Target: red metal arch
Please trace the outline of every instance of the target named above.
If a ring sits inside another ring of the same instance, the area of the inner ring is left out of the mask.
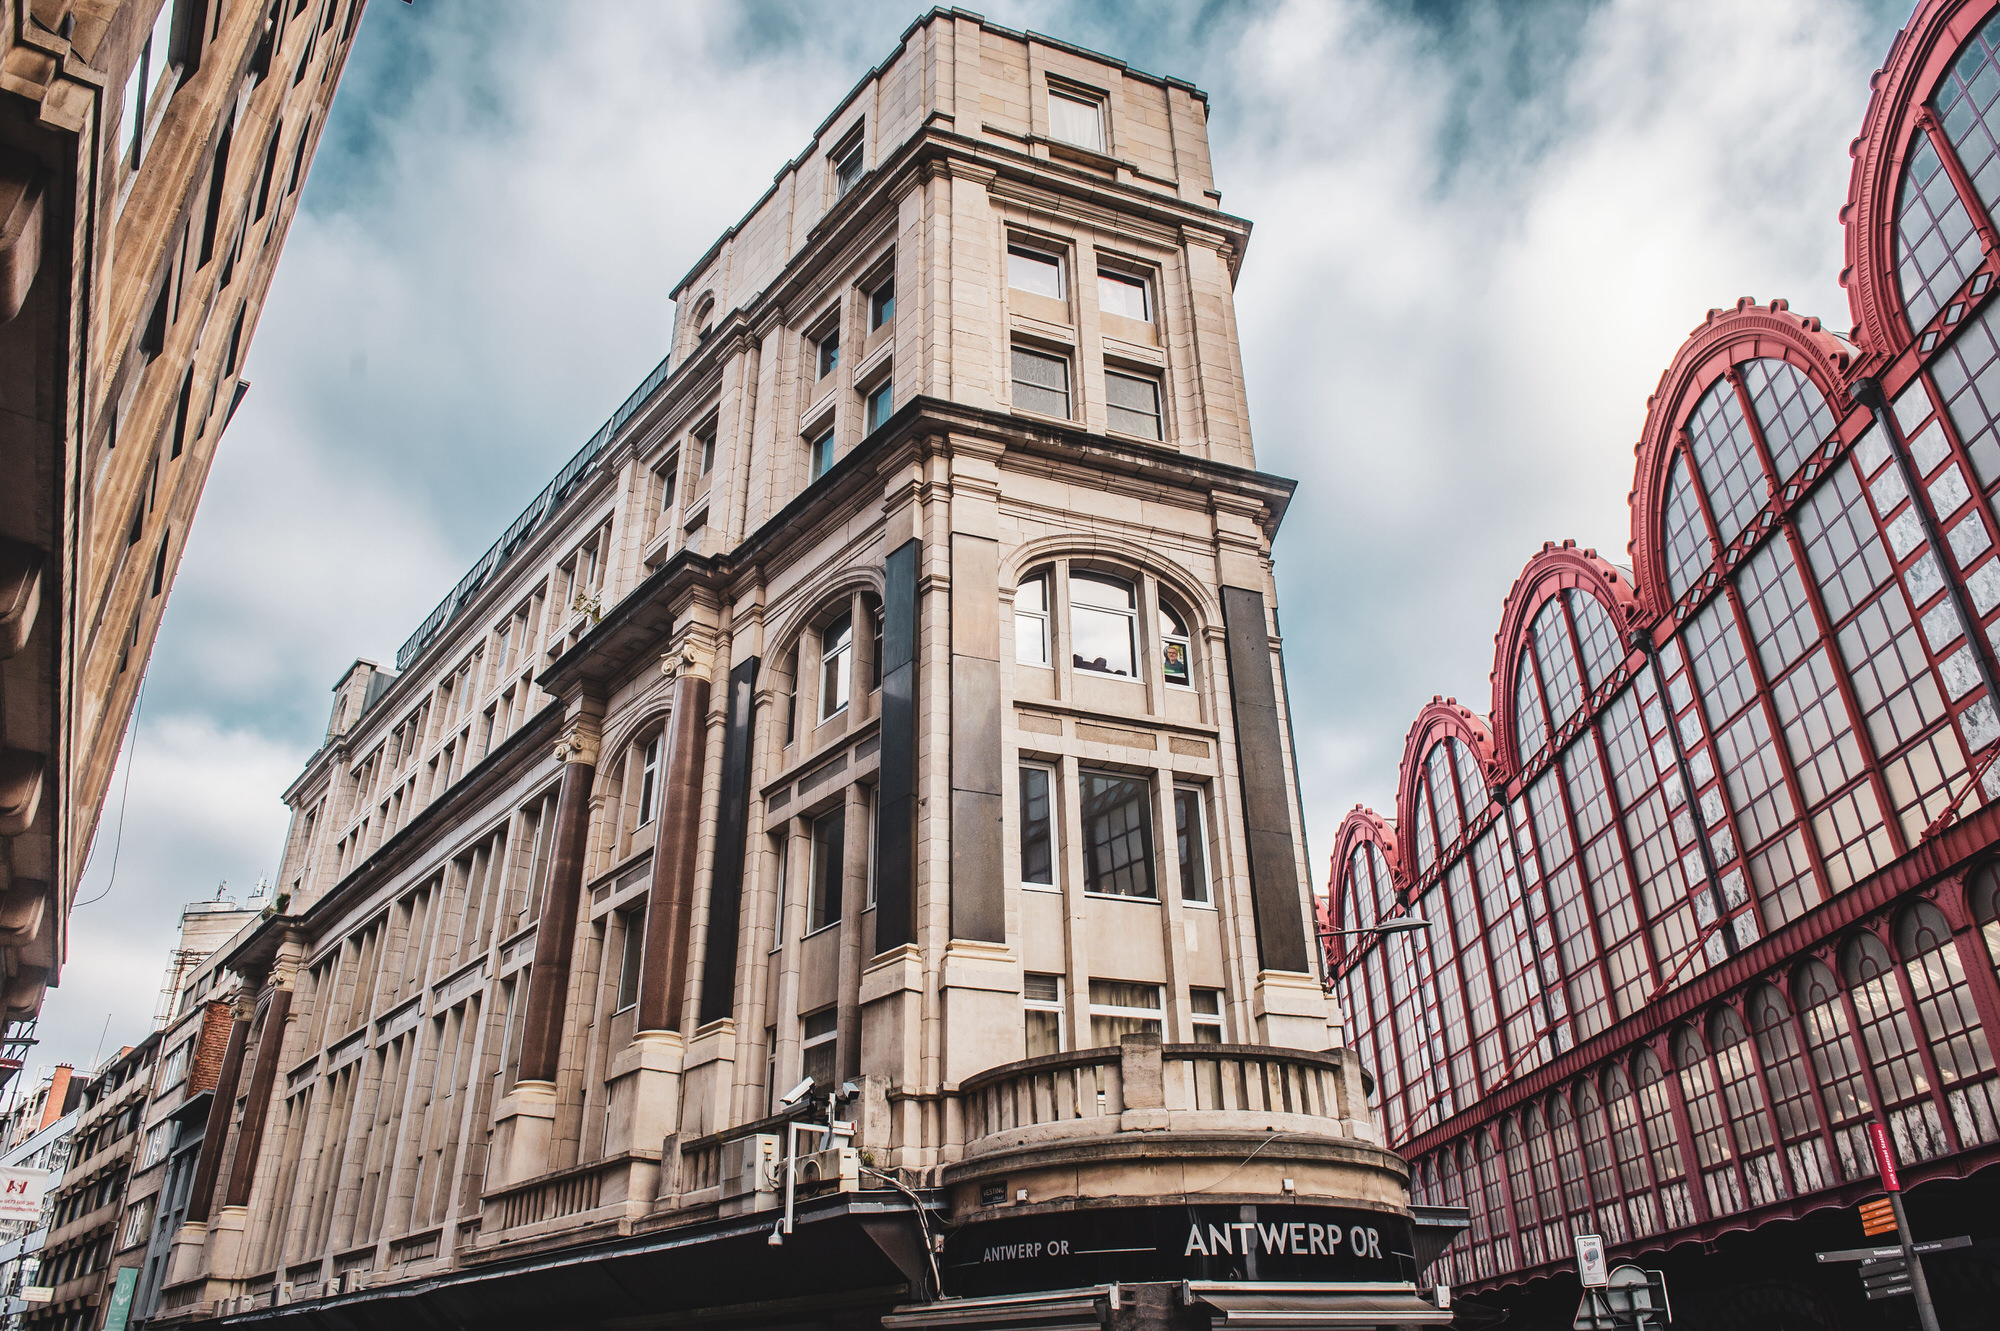
[[[1478,763],[1490,793],[1501,784],[1495,780],[1493,735],[1487,721],[1452,698],[1434,696],[1421,710],[1407,734],[1399,772],[1396,825],[1413,829],[1418,826],[1415,805],[1429,750],[1442,739],[1456,737],[1468,745]],[[1398,849],[1405,859],[1391,861],[1402,883],[1414,884],[1418,876],[1414,835],[1401,841]]]
[[[1793,314],[1782,298],[1761,307],[1745,296],[1730,310],[1713,309],[1685,341],[1648,400],[1648,414],[1638,446],[1634,487],[1628,498],[1632,513],[1631,557],[1638,600],[1645,610],[1647,627],[1669,616],[1673,607],[1663,557],[1660,524],[1675,441],[1686,418],[1711,384],[1732,365],[1759,358],[1787,360],[1805,372],[1826,398],[1837,420],[1847,414],[1845,387],[1853,356],[1850,345],[1824,330],[1817,318]]]
[[[1399,895],[1408,881],[1401,868],[1399,842],[1394,825],[1372,810],[1357,804],[1344,818],[1338,833],[1332,860],[1322,929],[1346,928],[1348,874],[1344,872],[1357,845],[1372,842],[1380,846],[1391,871],[1391,878]],[[1330,969],[1346,957],[1346,939],[1336,936],[1327,939],[1326,956]]]
[[[1548,543],[1529,560],[1507,596],[1495,642],[1496,657],[1490,677],[1493,690],[1490,718],[1492,764],[1488,783],[1497,791],[1508,789],[1521,774],[1513,702],[1519,656],[1535,615],[1550,597],[1565,589],[1580,588],[1598,598],[1626,638],[1646,621],[1639,600],[1623,573],[1591,549],[1579,549],[1572,540],[1559,545]]]
[[[1884,64],[1871,81],[1872,94],[1860,134],[1849,146],[1854,163],[1848,197],[1839,215],[1845,228],[1845,265],[1840,279],[1849,296],[1857,343],[1866,355],[1862,373],[1874,373],[1910,340],[1895,277],[1894,235],[1896,195],[1909,145],[1924,103],[1962,45],[1993,12],[1997,0],[1925,0],[1896,39]]]

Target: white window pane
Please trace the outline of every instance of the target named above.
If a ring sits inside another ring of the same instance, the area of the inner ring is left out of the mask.
[[[1144,280],[1113,272],[1100,271],[1098,277],[1099,305],[1103,312],[1143,322],[1150,319],[1147,284]]]
[[[1059,300],[1064,296],[1061,261],[1056,257],[1024,249],[1010,247],[1008,255],[1008,283],[1011,288]]]
[[[1093,101],[1067,96],[1052,91],[1049,99],[1051,132],[1053,138],[1098,152],[1104,149],[1102,117],[1100,105]]]

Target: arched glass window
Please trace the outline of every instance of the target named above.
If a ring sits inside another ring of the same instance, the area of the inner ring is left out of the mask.
[[[1348,915],[1342,927],[1359,930],[1372,927],[1376,921],[1375,902],[1376,897],[1367,845],[1356,845],[1350,857],[1350,874],[1345,906]]]
[[[1693,1224],[1693,1215],[1673,1115],[1671,1093],[1664,1071],[1654,1050],[1643,1046],[1633,1058],[1633,1078],[1654,1176],[1657,1181],[1661,1232]]]
[[[1542,706],[1541,690],[1536,680],[1531,652],[1524,646],[1518,661],[1515,694],[1515,715],[1517,747],[1520,762],[1525,766],[1544,749],[1548,736],[1548,726]]]
[[[1652,1179],[1639,1108],[1632,1094],[1629,1081],[1622,1067],[1615,1063],[1602,1072],[1603,1096],[1612,1156],[1616,1163],[1618,1188],[1602,1195],[1613,1196],[1622,1190],[1629,1213],[1633,1238],[1644,1237],[1659,1231],[1659,1216],[1652,1190]]]
[[[1587,591],[1572,588],[1562,593],[1573,621],[1588,687],[1593,692],[1610,679],[1625,658],[1625,649],[1610,613],[1596,597]]]
[[[1787,1003],[1775,985],[1765,983],[1753,990],[1748,997],[1749,1023],[1770,1090],[1773,1112],[1798,1191],[1805,1194],[1832,1185],[1834,1180],[1829,1169],[1810,1080]]]
[[[1613,1245],[1625,1242],[1628,1234],[1625,1213],[1613,1150],[1612,1131],[1606,1115],[1595,1074],[1587,1074],[1575,1084],[1575,1129],[1581,1144],[1580,1167],[1584,1173],[1587,1190],[1585,1198],[1593,1207],[1597,1229]]]
[[[1808,959],[1794,971],[1791,987],[1805,1039],[1807,1053],[1828,1114],[1840,1176],[1844,1180],[1863,1178],[1873,1173],[1872,1153],[1865,1136],[1865,1121],[1872,1117],[1871,1092],[1849,1025],[1846,1009],[1832,972],[1820,960]]]
[[[1170,686],[1189,688],[1193,687],[1191,639],[1187,617],[1163,597],[1159,602],[1162,643],[1162,664],[1165,683]]]
[[[1983,202],[1990,210],[2000,199],[2000,171],[1993,164],[2000,156],[2000,15],[1990,18],[1962,49],[1950,69],[1940,81],[1932,100],[1946,135]]]
[[[1947,921],[1935,904],[1923,900],[1907,906],[1896,919],[1896,941],[1962,1147],[2000,1138],[2000,1101],[1994,1079],[1994,1060]]]
[[[1497,1270],[1511,1270],[1516,1265],[1505,1201],[1503,1166],[1489,1129],[1478,1132],[1477,1149],[1480,1184],[1483,1195],[1482,1211],[1491,1238],[1479,1254],[1479,1277],[1488,1278]]]
[[[1461,740],[1455,738],[1448,741],[1464,805],[1464,812],[1468,823],[1476,821],[1484,811],[1489,799],[1483,775],[1469,747]]]
[[[1727,378],[1720,378],[1708,389],[1687,421],[1688,440],[1716,527],[1718,540],[1725,546],[1742,533],[1768,501],[1767,477],[1735,389]]]
[[[1069,576],[1071,650],[1073,668],[1130,678],[1135,675],[1137,598],[1133,583],[1106,575],[1075,570]]]
[[[1789,479],[1818,447],[1835,432],[1835,422],[1823,395],[1802,370],[1786,361],[1769,358],[1747,360],[1738,367],[1779,479]]]
[[[1375,891],[1376,919],[1385,918],[1395,903],[1396,889],[1391,877],[1388,861],[1380,845],[1371,841],[1367,846]]]
[[[851,614],[843,614],[822,628],[820,635],[821,658],[820,701],[820,719],[826,720],[846,709],[850,702],[852,682],[853,639]]]
[[[1560,597],[1551,597],[1537,614],[1531,631],[1536,658],[1540,665],[1544,695],[1554,728],[1559,731],[1582,706],[1583,691],[1576,653]]]
[[[1448,851],[1456,844],[1462,829],[1458,798],[1454,788],[1450,748],[1457,741],[1447,740],[1432,746],[1425,763],[1436,819],[1437,836],[1441,851]]]
[[[1509,1188],[1514,1204],[1515,1231],[1520,1244],[1520,1259],[1523,1265],[1538,1265],[1548,1258],[1542,1239],[1531,1156],[1519,1124],[1511,1114],[1503,1123],[1502,1138],[1507,1167]]]
[[[1428,872],[1438,856],[1430,804],[1424,784],[1420,781],[1415,794],[1415,844],[1419,873]]]
[[[1587,1231],[1592,1222],[1591,1189],[1585,1171],[1585,1155],[1577,1124],[1571,1110],[1567,1090],[1560,1090],[1550,1097],[1548,1111],[1549,1133],[1561,1182],[1564,1208],[1571,1218],[1571,1224],[1565,1229]]]
[[[1744,1199],[1731,1164],[1731,1144],[1713,1073],[1697,1032],[1690,1026],[1682,1026],[1674,1035],[1672,1048],[1683,1099],[1693,1137],[1694,1154],[1711,1214],[1717,1216],[1731,1214],[1744,1208]]]
[[[1550,1127],[1539,1107],[1530,1106],[1525,1113],[1525,1134],[1534,1177],[1539,1210],[1542,1218],[1542,1245],[1546,1260],[1554,1260],[1568,1255],[1569,1248],[1565,1209],[1555,1162]]]
[[[1775,1153],[1776,1142],[1752,1045],[1742,1019],[1733,1008],[1725,1005],[1717,1009],[1709,1024],[1709,1043],[1742,1174],[1749,1206],[1763,1206],[1787,1195]]]
[[[1715,558],[1715,550],[1684,460],[1676,459],[1669,473],[1663,516],[1663,543],[1670,595],[1676,602],[1700,580]]]
[[[1967,211],[1927,132],[1919,130],[1913,137],[1898,198],[1896,259],[1898,283],[1912,330],[1921,330],[1980,264],[1982,257],[1981,243]]]
[[[1841,949],[1842,975],[1855,1008],[1861,1038],[1875,1075],[1901,1159],[1907,1163],[1933,1158],[1949,1150],[1921,1054],[1903,1004],[1894,962],[1879,938],[1865,929],[1850,937]]]
[[[2000,975],[2000,860],[1983,867],[1974,878],[1970,892],[1971,915],[1981,929],[1988,955],[1996,971],[1996,975]]]

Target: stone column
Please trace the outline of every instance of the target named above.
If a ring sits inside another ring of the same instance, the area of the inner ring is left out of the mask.
[[[554,749],[563,769],[557,806],[552,859],[538,923],[535,954],[530,972],[518,1080],[495,1111],[493,1153],[488,1187],[496,1190],[546,1171],[557,1103],[556,1079],[566,1014],[567,994],[587,846],[590,798],[598,755],[600,703],[597,709],[572,710],[572,722]]]
[[[222,1208],[214,1216],[206,1234],[210,1277],[229,1279],[237,1277],[248,1220],[248,1205],[283,1046],[292,993],[288,982],[271,989],[265,1003],[265,1015],[250,1073],[250,1079]]]
[[[239,994],[231,1028],[210,1107],[186,1215],[186,1224],[205,1224],[208,1219],[219,1175],[253,1013],[247,1007],[247,996]]]
[[[659,818],[644,939],[635,1028],[640,1032],[672,1032],[680,1029],[690,943],[710,691],[709,680],[697,674],[683,672],[675,679],[671,714],[667,726]]]

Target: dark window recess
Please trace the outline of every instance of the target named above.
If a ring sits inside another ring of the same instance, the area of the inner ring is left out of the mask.
[[[310,139],[311,125],[309,120],[301,129],[289,178],[285,193],[288,196],[297,190],[304,174],[306,153]]]
[[[1082,817],[1087,888],[1088,892],[1149,898],[1155,897],[1149,785],[1141,779],[1108,773],[1086,771],[1081,773]]]
[[[163,590],[167,564],[170,530],[163,531],[154,567],[150,595],[157,598]]]
[[[263,218],[267,211],[272,180],[275,173],[283,127],[282,122],[274,126],[264,157],[252,220]]]
[[[176,458],[181,457],[186,441],[192,395],[193,368],[191,365],[184,376],[177,402],[170,456]]]
[[[225,124],[213,156],[209,190],[200,246],[198,266],[206,266],[213,257],[225,184],[226,170],[231,143],[231,128]]]
[[[1021,880],[1024,884],[1054,886],[1051,774],[1047,768],[1023,766],[1020,770]]]
[[[844,809],[837,808],[813,821],[811,828],[811,857],[808,931],[819,930],[841,919],[844,858]]]
[[[140,338],[140,349],[148,362],[157,357],[163,349],[170,311],[171,277],[171,273],[163,283],[149,315]]]
[[[248,307],[240,310],[233,325],[227,350],[226,365],[226,373],[233,374],[237,369],[241,340]]]

